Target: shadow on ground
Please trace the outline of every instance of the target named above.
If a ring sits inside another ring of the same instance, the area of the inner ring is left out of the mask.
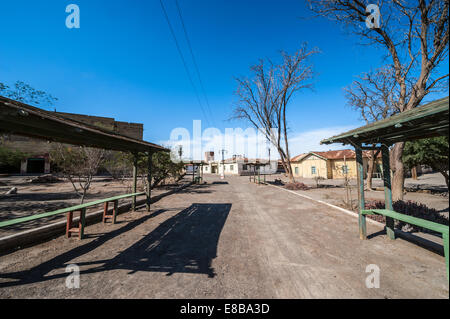
[[[143,271],[152,272],[166,272],[168,276],[177,273],[190,273],[205,274],[211,278],[215,276],[214,270],[211,265],[212,261],[217,256],[217,247],[220,235],[231,208],[231,204],[193,204],[162,223],[154,230],[111,259],[75,263],[83,269],[80,274],[94,273],[118,269],[128,270],[130,274]],[[46,275],[56,269],[64,269],[71,261],[92,251],[121,234],[132,230],[149,219],[165,212],[167,210],[158,210],[152,214],[140,218],[114,231],[104,234],[97,234],[98,237],[90,242],[75,248],[29,270],[9,273],[0,273],[0,279],[12,279],[16,281],[0,282],[0,288],[46,281],[66,277],[66,273],[51,275]]]

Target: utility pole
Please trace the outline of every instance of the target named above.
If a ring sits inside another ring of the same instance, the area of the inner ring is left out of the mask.
[[[223,179],[225,175],[224,173],[225,171],[224,159],[224,155],[227,151],[223,149],[222,150],[218,151],[222,153],[222,166],[223,170],[222,172],[221,179]]]
[[[180,145],[179,148],[178,152],[180,159],[180,161],[182,161],[183,149],[182,145]]]

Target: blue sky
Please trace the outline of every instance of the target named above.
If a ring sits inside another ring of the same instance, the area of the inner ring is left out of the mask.
[[[221,131],[228,127],[248,127],[246,122],[227,121],[231,114],[236,86],[234,76],[249,75],[249,66],[266,57],[276,59],[280,48],[293,53],[305,41],[311,47],[318,47],[322,52],[312,59],[316,73],[315,90],[298,95],[289,108],[291,137],[305,141],[292,152],[319,149],[316,139],[344,129],[361,125],[358,115],[346,106],[342,88],[350,84],[356,75],[382,65],[381,52],[372,47],[361,47],[337,25],[322,18],[313,19],[305,0],[178,0],[214,118],[206,120],[185,71],[158,0],[109,0],[53,0],[31,1],[16,0],[0,2],[0,82],[12,83],[21,80],[58,98],[56,106],[58,111],[113,117],[121,121],[144,123],[144,138],[151,142],[167,141],[173,128],[182,127],[192,130],[192,120],[202,120],[202,127],[215,126]],[[200,90],[176,8],[174,0],[163,0],[196,85]],[[76,3],[81,10],[81,29],[69,29],[65,27],[66,5]]]

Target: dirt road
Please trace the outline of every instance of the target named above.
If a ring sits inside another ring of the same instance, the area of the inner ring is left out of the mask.
[[[366,241],[359,240],[356,219],[339,211],[273,187],[250,184],[246,177],[227,177],[224,182],[216,177],[207,177],[208,184],[190,187],[180,193],[165,198],[153,205],[151,214],[141,211],[120,215],[116,225],[95,225],[87,227],[88,239],[80,242],[75,239],[68,240],[63,237],[0,257],[0,298],[243,298],[448,298],[448,284],[444,257],[402,240],[389,241],[376,226],[368,224],[368,234],[376,234]],[[75,264],[80,267],[80,289],[66,289],[66,265]],[[374,263],[380,268],[380,288],[366,289],[366,266]]]

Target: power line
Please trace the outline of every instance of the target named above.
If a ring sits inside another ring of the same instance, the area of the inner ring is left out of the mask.
[[[203,95],[205,99],[208,110],[212,120],[213,120],[214,123],[214,119],[209,102],[203,83],[198,66],[197,62],[195,58],[190,40],[187,31],[181,11],[178,0],[175,0],[178,12],[180,19],[184,32],[186,39],[191,55],[196,73],[199,80],[200,85]]]
[[[176,37],[175,33],[163,3],[162,0],[160,0],[160,4],[169,27],[172,36],[174,40],[179,54],[186,72],[191,84],[193,88],[199,104],[201,108],[203,115],[209,124],[209,122],[210,122],[207,116],[202,104],[196,87],[194,83],[191,75],[187,66],[187,64],[178,41]]]

